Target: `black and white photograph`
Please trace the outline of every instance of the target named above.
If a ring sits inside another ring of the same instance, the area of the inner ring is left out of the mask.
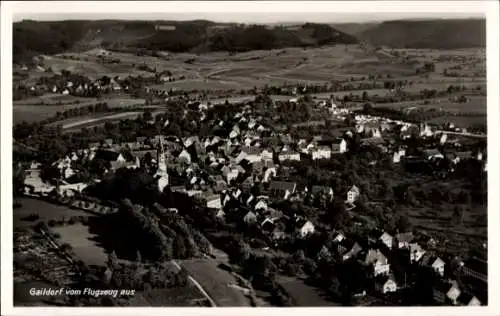
[[[498,158],[498,4],[494,1],[457,2],[447,1],[439,7],[430,1],[414,2],[405,8],[403,1],[389,1],[378,7],[376,1],[262,2],[107,2],[85,2],[2,3],[2,34],[2,70],[2,306],[16,316],[16,308],[44,309],[108,307],[260,307],[444,307],[489,315],[497,304],[493,292],[494,252],[498,250]]]

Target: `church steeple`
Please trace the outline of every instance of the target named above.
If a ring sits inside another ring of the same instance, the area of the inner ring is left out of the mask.
[[[166,159],[163,144],[163,137],[161,134],[159,141],[159,147],[157,150],[157,169],[156,176],[158,176],[158,188],[160,192],[163,192],[163,189],[167,186],[169,182],[168,175]]]

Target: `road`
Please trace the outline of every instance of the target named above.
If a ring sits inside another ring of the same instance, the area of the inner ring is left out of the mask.
[[[439,130],[435,132],[436,134],[440,133],[454,135],[469,137],[477,138],[481,138],[486,139],[487,137],[488,136],[484,134],[480,134],[464,133],[459,132],[445,131]]]
[[[194,284],[205,297],[210,303],[211,307],[217,307],[216,303],[204,289],[194,278],[189,275],[188,274],[188,279]],[[183,268],[176,262],[177,261],[172,260],[171,262],[180,270]]]
[[[109,115],[96,118],[89,118],[83,119],[78,121],[65,124],[63,124],[62,128],[65,129],[74,128],[82,125],[86,125],[90,123],[98,123],[102,121],[106,121],[108,120],[125,118],[133,116],[137,116],[143,113],[144,112],[137,111],[133,111],[135,112],[126,112]],[[164,112],[162,111],[157,111],[152,113],[153,117],[154,116],[159,113]]]

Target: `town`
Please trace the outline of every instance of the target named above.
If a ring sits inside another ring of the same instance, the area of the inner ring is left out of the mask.
[[[487,248],[487,146],[485,125],[466,125],[454,121],[454,111],[427,107],[432,102],[463,104],[486,93],[484,85],[443,84],[441,89],[411,89],[418,83],[394,78],[387,74],[342,79],[330,84],[300,83],[272,84],[244,89],[186,89],[158,88],[165,83],[187,80],[184,75],[143,62],[135,66],[151,76],[91,76],[66,70],[59,73],[40,65],[50,64],[51,58],[37,57],[19,67],[19,72],[40,72],[37,81],[14,84],[14,99],[42,99],[36,106],[47,106],[45,96],[72,97],[76,106],[30,122],[20,121],[13,127],[14,251],[14,278],[22,302],[24,284],[39,282],[56,289],[70,285],[77,288],[130,289],[134,294],[111,297],[65,296],[43,298],[43,304],[69,306],[473,306],[488,305]],[[100,63],[121,64],[119,53],[102,49],[90,53]],[[435,64],[427,63],[416,71],[420,78],[435,72]],[[461,111],[460,118],[479,116],[475,111]],[[402,111],[390,103],[408,104]],[[125,98],[128,105],[112,105]],[[70,54],[59,58],[74,61]]]

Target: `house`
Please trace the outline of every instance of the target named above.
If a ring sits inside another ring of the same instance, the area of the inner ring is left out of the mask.
[[[347,195],[347,202],[349,203],[353,203],[356,201],[360,194],[359,188],[357,188],[354,184],[348,192]]]
[[[443,154],[437,149],[425,149],[423,152],[424,156],[429,160],[437,159],[441,159],[444,158]]]
[[[276,168],[272,167],[269,168],[268,167],[264,173],[264,175],[263,182],[265,183],[269,182],[272,178],[276,177],[277,173]]]
[[[342,232],[338,232],[333,240],[335,242],[341,242],[346,238],[344,234]]]
[[[413,262],[418,262],[426,252],[426,251],[422,249],[420,245],[417,243],[411,243],[409,244],[410,252],[410,261]]]
[[[328,147],[321,147],[314,150],[311,153],[311,155],[313,160],[322,159],[330,159],[331,157],[332,150]]]
[[[304,238],[309,235],[314,233],[315,229],[315,228],[312,222],[308,220],[307,220],[300,226],[298,234],[299,233],[300,238]]]
[[[394,152],[393,157],[393,163],[399,163],[401,159],[401,158],[405,156],[406,152],[404,149],[399,149],[398,151]]]
[[[248,225],[252,225],[256,223],[257,221],[257,216],[254,212],[250,211],[249,210],[245,216],[244,215],[243,221]]]
[[[256,211],[259,210],[264,210],[264,211],[268,209],[268,205],[267,204],[264,200],[259,200],[261,201],[258,201],[254,208]]]
[[[408,233],[404,233],[396,234],[394,239],[396,243],[397,248],[402,249],[404,248],[405,249],[409,248],[410,243],[413,241],[414,237],[413,233],[409,232]]]
[[[337,253],[343,261],[345,261],[356,256],[363,250],[361,246],[356,242],[350,239],[345,238],[347,239],[344,239],[340,242],[336,243]]]
[[[458,299],[461,294],[461,292],[456,281],[449,282],[441,282],[433,287],[433,297],[436,302],[440,304],[445,304],[450,303],[454,305],[458,305]]]
[[[330,198],[330,199],[333,198],[334,193],[332,188],[330,187],[325,186],[313,185],[311,188],[311,194],[314,196],[319,196],[323,194]]]
[[[291,160],[300,161],[300,153],[296,152],[286,148],[284,148],[280,154],[279,152],[278,158],[280,162]]]
[[[393,243],[393,237],[386,232],[384,232],[379,238],[380,241],[386,246],[390,249],[392,249]]]
[[[447,134],[445,133],[443,133],[440,138],[439,141],[440,145],[444,145],[446,143],[447,139]]]
[[[369,265],[373,266],[373,272],[375,276],[382,275],[388,275],[390,272],[390,264],[389,264],[387,259],[382,253],[379,249],[370,249],[366,254],[365,258],[364,259],[364,264],[369,266]]]
[[[225,215],[226,215],[224,211],[221,209],[219,209],[216,214],[216,217],[223,220],[225,219]]]
[[[206,196],[203,198],[206,202],[206,204],[207,208],[212,209],[221,209],[222,207],[221,199],[219,195],[217,194],[211,194],[213,195]]]
[[[337,144],[333,144],[332,147],[332,153],[336,153],[336,154],[340,153],[341,154],[347,152],[347,143],[345,139],[343,139]]]
[[[381,275],[375,278],[375,290],[383,294],[396,292],[397,290],[397,284],[394,277],[392,275],[386,276],[388,275]]]
[[[107,162],[126,162],[126,160],[124,156],[120,153],[115,151],[109,150],[97,150],[95,154],[92,159],[93,160],[103,160]]]
[[[271,197],[278,199],[287,199],[290,195],[295,193],[297,187],[297,183],[293,182],[278,181],[274,181],[270,183],[269,189],[269,193]]]
[[[481,306],[481,303],[478,298],[471,294],[466,292],[462,292],[458,299],[458,301],[459,305],[466,306]]]
[[[241,150],[240,154],[236,157],[236,162],[239,163],[244,159],[248,160],[251,163],[258,162],[262,160],[261,155],[262,149],[258,147],[243,147]]]
[[[427,124],[422,124],[420,127],[420,136],[423,137],[432,137],[433,135],[433,133],[431,127]]]
[[[273,161],[273,156],[274,158],[273,152],[267,149],[263,149],[260,154],[260,157],[262,161]]]
[[[432,262],[431,267],[435,272],[441,276],[445,276],[444,275],[445,262],[441,259],[438,257]]]

